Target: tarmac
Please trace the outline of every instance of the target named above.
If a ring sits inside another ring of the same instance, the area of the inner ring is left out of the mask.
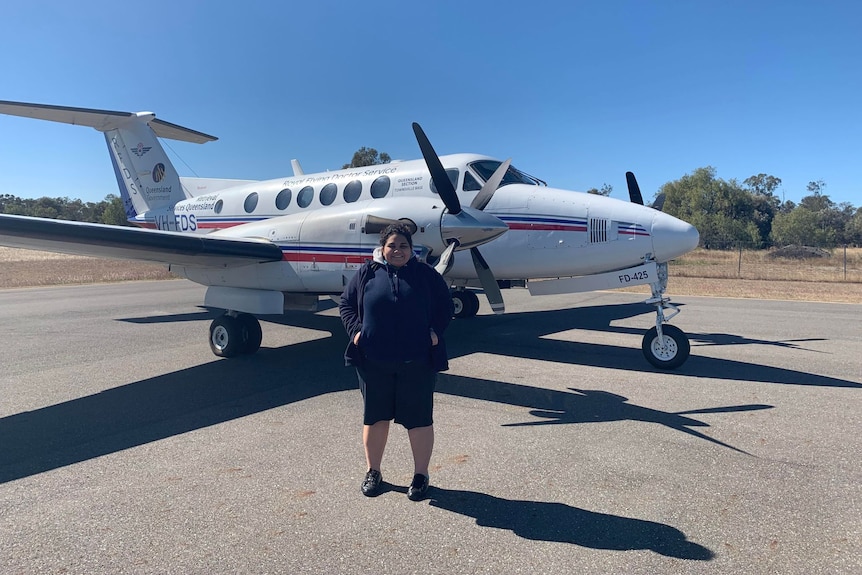
[[[206,332],[215,312],[201,308],[204,288],[180,281],[0,290],[0,573],[379,573],[702,573],[849,574],[862,572],[862,305],[684,297],[674,298],[684,311],[671,321],[691,338],[691,358],[676,371],[659,371],[647,363],[640,350],[642,335],[656,319],[638,294],[603,292],[531,298],[525,290],[504,290],[508,313],[495,317],[484,300],[478,317],[454,321],[447,335],[451,368],[439,377],[435,407],[436,440],[428,499],[415,504],[404,495],[413,471],[405,430],[393,425],[383,467],[386,490],[376,498],[362,497],[361,402],[354,373],[341,361],[346,339],[336,309],[263,318],[264,346],[256,355],[226,360],[211,355]]]

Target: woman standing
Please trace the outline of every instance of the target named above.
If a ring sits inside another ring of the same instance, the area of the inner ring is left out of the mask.
[[[405,225],[390,225],[381,234],[380,248],[375,249],[373,260],[365,263],[348,284],[341,298],[340,315],[350,340],[344,360],[356,368],[364,403],[363,438],[368,470],[361,486],[362,493],[367,496],[379,495],[382,481],[381,464],[392,420],[407,428],[414,461],[414,477],[408,489],[408,497],[415,502],[424,499],[429,485],[429,465],[434,443],[433,414],[433,396],[437,373],[449,368],[442,334],[452,318],[453,306],[446,281],[434,269],[414,257],[410,230]]]

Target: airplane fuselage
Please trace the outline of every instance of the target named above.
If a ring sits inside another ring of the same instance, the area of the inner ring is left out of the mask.
[[[434,189],[425,162],[417,160],[232,185],[226,181],[180,178],[187,195],[196,195],[160,212],[152,211],[137,219],[140,226],[191,233],[213,233],[235,237],[262,237],[278,244],[284,255],[282,262],[251,267],[214,272],[187,268],[182,274],[194,281],[208,285],[226,284],[284,291],[337,292],[378,243],[376,235],[364,233],[363,215],[372,204],[386,205],[387,218],[412,220],[445,207]],[[661,263],[691,250],[697,242],[697,232],[686,223],[648,207],[606,197],[546,187],[524,176],[518,182],[502,184],[483,211],[504,221],[509,231],[481,249],[498,280],[520,280],[576,276],[625,268],[653,259]],[[463,204],[468,206],[478,192],[489,166],[499,165],[499,160],[475,154],[460,154],[440,157]],[[419,230],[414,242],[427,248],[432,260],[442,252],[438,216],[414,222]],[[446,275],[454,284],[470,282],[478,277],[469,258],[457,258]]]

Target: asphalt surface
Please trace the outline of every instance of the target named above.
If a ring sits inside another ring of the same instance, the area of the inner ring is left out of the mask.
[[[297,312],[263,322],[264,346],[257,355],[224,361],[211,355],[205,339],[212,313],[199,307],[204,289],[184,281],[0,291],[0,573],[704,573],[848,574],[862,572],[862,306],[682,297],[683,312],[671,321],[691,336],[692,358],[674,373],[655,370],[641,356],[641,337],[655,317],[636,294],[598,293],[532,298],[523,290],[505,291],[508,314],[494,317],[483,298],[479,317],[454,322],[448,334],[452,369],[439,378],[435,412],[437,433],[429,499],[415,504],[404,495],[413,470],[406,432],[394,425],[382,470],[388,489],[377,498],[363,498],[358,489],[365,470],[360,438],[360,399],[353,374],[340,360],[346,340],[334,307],[315,314]]]

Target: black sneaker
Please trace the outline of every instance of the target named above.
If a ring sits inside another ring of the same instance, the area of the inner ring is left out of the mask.
[[[412,501],[419,501],[424,499],[429,487],[429,477],[422,474],[415,474],[407,492],[408,498]]]
[[[362,494],[369,497],[375,496],[379,494],[382,481],[382,475],[379,470],[370,469],[366,474],[361,487]]]

